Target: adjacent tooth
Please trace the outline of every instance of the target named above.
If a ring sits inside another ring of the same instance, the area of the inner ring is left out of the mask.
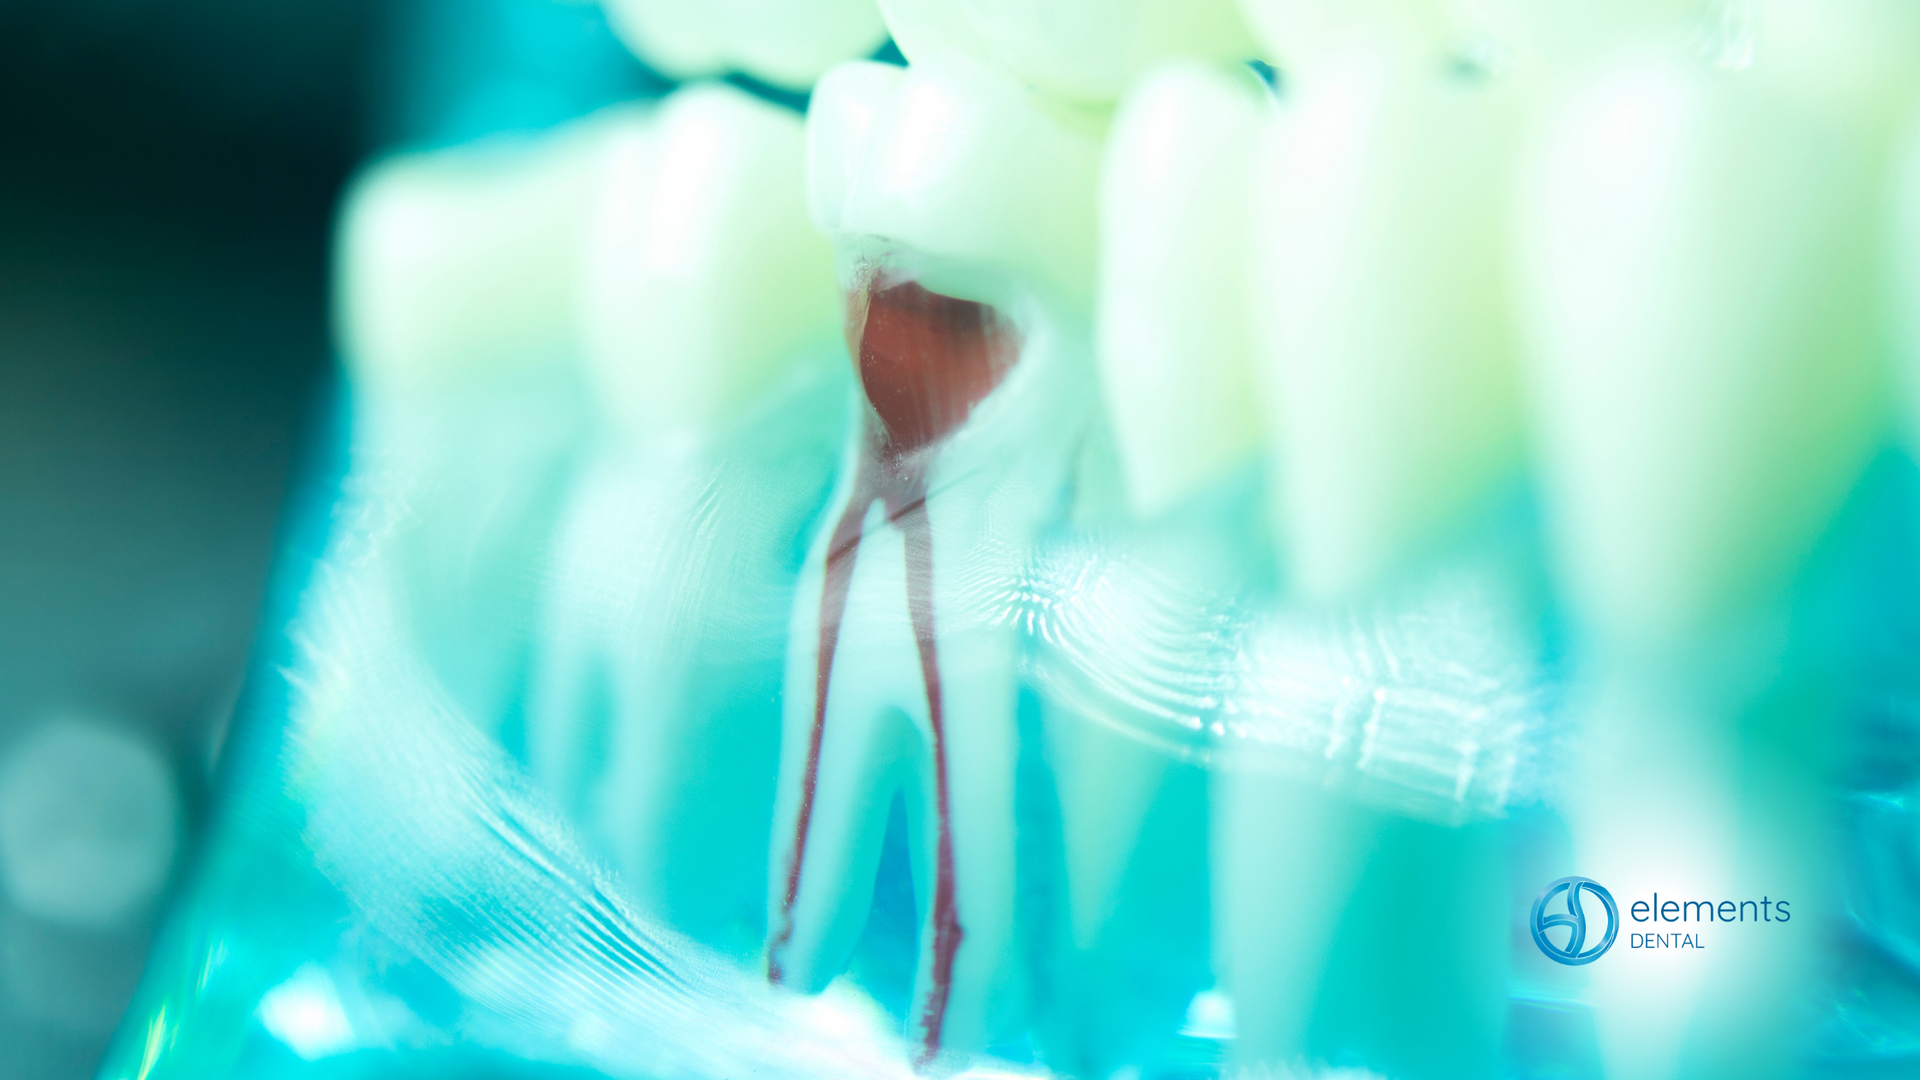
[[[1790,79],[1720,76],[1688,53],[1650,49],[1621,54],[1587,74],[1545,118],[1519,189],[1517,290],[1527,336],[1545,502],[1564,593],[1594,639],[1596,700],[1581,800],[1571,816],[1581,871],[1640,892],[1658,884],[1705,894],[1791,892],[1800,914],[1821,918],[1822,844],[1803,824],[1818,819],[1828,703],[1807,689],[1806,663],[1774,642],[1790,587],[1887,436],[1880,239],[1883,187],[1871,142]],[[1691,1057],[1718,1075],[1758,1075],[1786,1068],[1785,988],[1808,976],[1808,936],[1771,935],[1677,973],[1654,963],[1623,963],[1595,973],[1594,998],[1603,1059],[1622,1076],[1682,1076]]]
[[[630,112],[616,109],[529,145],[507,143],[389,159],[356,180],[342,207],[335,254],[336,329],[344,357],[362,389],[433,390],[451,383],[475,381],[525,366],[571,363],[577,355],[576,318],[580,256],[587,234],[587,211],[600,157],[611,137],[635,121]]]
[[[1175,506],[1254,453],[1261,441],[1254,386],[1249,301],[1240,269],[1250,254],[1245,238],[1252,153],[1269,108],[1267,92],[1248,71],[1235,74],[1194,62],[1176,62],[1155,70],[1138,82],[1118,110],[1103,166],[1099,295],[1096,304],[1096,349],[1108,408],[1133,507],[1149,517]]]
[[[661,73],[681,80],[739,70],[773,85],[804,91],[833,64],[872,54],[886,41],[887,32],[873,0],[713,0],[692,4],[669,0],[602,0],[611,23],[630,48]]]
[[[366,519],[357,535],[379,538],[379,569],[405,631],[464,713],[488,732],[498,731],[518,709],[538,580],[527,571],[544,547],[587,415],[577,370],[579,271],[588,230],[587,212],[604,152],[643,118],[636,111],[616,108],[534,141],[395,158],[358,180],[343,206],[336,257],[336,325],[354,391],[354,491],[345,505]]]
[[[813,214],[821,229],[838,234],[874,236],[927,255],[1007,273],[1085,306],[1092,291],[1095,226],[1095,193],[1100,147],[1098,127],[1050,110],[1009,76],[956,56],[914,65],[898,76],[867,64],[846,65],[826,75],[810,109],[809,168]]]
[[[1536,617],[1505,565],[1455,568],[1389,600],[1315,611],[1282,612],[1247,633],[1233,691],[1225,704],[1212,783],[1215,966],[1235,1002],[1237,1063],[1252,1068],[1284,1068],[1305,1060],[1347,1060],[1388,1076],[1480,1077],[1497,1074],[1508,991],[1511,906],[1501,830],[1489,821],[1510,803],[1528,802],[1535,745],[1552,742],[1551,685],[1539,659]]]
[[[1573,96],[1549,122],[1521,190],[1519,296],[1528,332],[1547,496],[1569,595],[1611,640],[1647,642],[1734,619],[1774,596],[1823,530],[1882,437],[1885,381],[1879,358],[1877,185],[1856,145],[1760,85],[1716,79],[1687,60],[1654,56],[1620,63]]]
[[[1252,58],[1256,46],[1230,0],[1148,0],[1120,6],[1083,0],[961,0],[957,4],[930,0],[883,0],[881,7],[904,54],[916,64],[932,56],[962,54],[996,62],[1047,93],[1075,102],[1110,102],[1120,97],[1132,80],[1157,61],[1176,56],[1231,62]]]
[[[581,475],[556,536],[539,659],[528,694],[527,747],[530,768],[613,855],[643,909],[710,943],[749,953],[759,942],[779,728],[777,694],[795,574],[789,563],[827,488],[838,444],[844,382],[831,362],[843,356],[832,249],[807,221],[803,191],[803,138],[798,116],[721,85],[679,91],[610,150],[595,205],[583,290],[583,337],[599,400],[611,416],[616,436]]]
[[[736,90],[718,85],[692,87],[670,96],[646,129],[633,129],[609,155],[593,211],[582,289],[581,338],[604,401],[635,431],[709,430],[782,375],[792,356],[835,339],[840,321],[831,247],[808,223],[805,207],[803,129],[798,116]]]
[[[1440,76],[1441,58],[1422,36],[1389,26],[1312,59],[1274,123],[1255,186],[1253,285],[1259,354],[1272,433],[1272,470],[1281,541],[1293,584],[1308,596],[1338,595],[1375,584],[1444,539],[1521,471],[1522,420],[1505,297],[1504,218],[1516,117],[1506,86]]]
[[[1670,46],[1684,43],[1704,29],[1711,0],[1442,0],[1468,31],[1489,34],[1526,66],[1543,63],[1550,66],[1576,65],[1628,45],[1653,43]],[[1739,4],[1718,4],[1722,16],[1735,19]]]

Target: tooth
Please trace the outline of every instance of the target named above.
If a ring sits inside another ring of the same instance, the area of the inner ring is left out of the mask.
[[[874,53],[888,37],[874,0],[720,0],[692,5],[671,0],[604,0],[610,23],[629,47],[661,73],[682,80],[739,70],[768,83],[793,90],[805,90],[831,65]]]
[[[849,263],[848,337],[866,398],[840,487],[807,559],[791,625],[770,895],[769,975],[775,982],[815,991],[838,973],[865,918],[888,807],[895,789],[905,790],[922,911],[921,954],[910,1021],[923,1063],[980,1047],[1021,1009],[1015,988],[1013,779],[1016,760],[1017,629],[991,606],[1016,590],[1037,532],[1056,518],[1088,407],[1076,391],[1071,319],[1051,305],[1089,292],[1095,137],[1060,126],[1001,74],[944,60],[891,77],[857,66],[829,73],[810,119],[809,166],[816,218],[832,227]],[[938,282],[968,283],[993,296],[994,305],[939,293]]]
[[[1250,254],[1244,238],[1252,153],[1268,109],[1265,91],[1249,73],[1237,76],[1195,62],[1175,62],[1146,75],[1125,98],[1116,116],[1103,166],[1099,295],[1096,304],[1096,352],[1118,452],[1135,512],[1151,517],[1175,506],[1255,452],[1261,437],[1254,390],[1249,305],[1239,269]]]
[[[840,314],[832,249],[806,220],[800,117],[722,85],[678,91],[609,151],[593,209],[580,308],[589,373],[617,434],[574,491],[554,542],[556,576],[546,602],[543,652],[529,691],[527,748],[530,768],[610,848],[640,906],[683,931],[723,947],[759,937],[780,720],[775,699],[794,573],[786,567],[829,479],[843,383],[826,377],[839,349]]]
[[[1256,339],[1271,425],[1271,466],[1280,539],[1293,585],[1306,596],[1335,596],[1378,583],[1442,541],[1520,472],[1522,420],[1505,300],[1504,219],[1516,118],[1506,85],[1440,77],[1441,55],[1416,28],[1388,23],[1307,58],[1273,127],[1256,179],[1253,280]]]
[[[1525,323],[1548,525],[1563,590],[1594,643],[1595,735],[1572,825],[1586,870],[1634,887],[1791,894],[1819,911],[1822,844],[1792,822],[1817,820],[1827,708],[1839,708],[1806,691],[1808,661],[1770,640],[1792,583],[1886,437],[1887,374],[1881,369],[1881,186],[1873,149],[1815,102],[1765,78],[1728,80],[1681,52],[1628,54],[1588,74],[1546,117],[1520,184],[1518,297]],[[1772,937],[1737,955],[1708,953],[1697,974],[1680,980],[1650,964],[1617,964],[1593,984],[1603,1059],[1621,1075],[1676,1075],[1683,1043],[1722,1075],[1757,1075],[1787,1059],[1780,1005],[1793,979],[1806,974],[1805,939]]]
[[[578,445],[585,405],[579,386],[578,296],[590,198],[605,150],[640,119],[632,109],[614,109],[532,142],[400,157],[377,166],[356,182],[343,207],[336,253],[336,327],[354,390],[356,495],[343,504],[367,519],[363,531],[380,538],[379,561],[399,617],[437,679],[475,722],[496,733],[519,711],[529,623],[537,604],[537,580],[526,571],[546,542],[558,509],[560,476]]]
[[[1102,133],[1097,122],[1048,108],[1009,76],[958,57],[916,64],[899,76],[873,71],[874,65],[848,65],[828,74],[810,113],[809,166],[816,223],[843,234],[876,236],[932,256],[1008,273],[1084,307],[1092,293],[1095,226],[1094,198]]]
[[[931,0],[882,0],[882,9],[904,54],[916,64],[932,56],[962,54],[998,63],[1046,93],[1071,101],[1110,102],[1120,97],[1130,82],[1158,60],[1178,56],[1230,62],[1251,59],[1256,47],[1231,0],[1149,0],[1120,6],[1081,0],[961,0],[956,4]]]
[[[356,181],[343,204],[335,249],[336,329],[356,382],[367,390],[427,391],[451,381],[469,381],[525,364],[572,361],[577,352],[575,310],[588,198],[604,146],[632,117],[616,110],[526,146],[477,148],[398,157],[376,166]]]
[[[1212,780],[1215,967],[1236,1005],[1235,1061],[1246,1068],[1283,1068],[1303,1060],[1346,1059],[1384,1076],[1495,1076],[1507,995],[1509,902],[1500,830],[1488,820],[1515,798],[1513,785],[1529,739],[1542,725],[1544,679],[1525,607],[1503,597],[1512,586],[1483,571],[1452,571],[1393,601],[1286,614],[1250,629],[1223,720]]]
[[[726,86],[691,87],[667,98],[650,128],[636,132],[610,157],[594,208],[581,300],[582,346],[602,397],[636,431],[711,429],[784,373],[783,364],[838,332],[839,312],[831,246],[809,225],[805,207],[803,129],[799,117]]]
[[[1488,34],[1514,53],[1521,64],[1577,65],[1629,45],[1679,45],[1701,31],[1712,0],[1618,0],[1611,2],[1569,0],[1443,0],[1450,11],[1468,30]],[[1719,11],[1731,18],[1740,8],[1739,4],[1720,4]]]
[[[1883,389],[1876,342],[1877,187],[1856,148],[1790,105],[1744,83],[1718,82],[1686,61],[1654,59],[1621,64],[1576,94],[1550,122],[1521,188],[1519,294],[1528,332],[1544,471],[1567,586],[1579,607],[1615,641],[1654,641],[1737,617],[1775,594],[1838,507],[1882,432]]]

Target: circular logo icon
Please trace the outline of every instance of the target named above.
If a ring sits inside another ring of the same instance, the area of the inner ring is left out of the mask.
[[[1615,940],[1619,926],[1617,907],[1608,890],[1592,879],[1571,875],[1551,883],[1533,904],[1530,923],[1533,939],[1542,952],[1558,963],[1573,966],[1591,963],[1607,952]],[[1582,893],[1590,893],[1604,905],[1606,917],[1605,931],[1596,944],[1588,947],[1589,927],[1582,899]],[[1569,934],[1563,944],[1554,944],[1547,931],[1566,926]],[[1558,905],[1564,896],[1564,911],[1548,911]]]

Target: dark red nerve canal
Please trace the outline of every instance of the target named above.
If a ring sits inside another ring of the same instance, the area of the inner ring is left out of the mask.
[[[934,618],[932,542],[926,510],[928,464],[940,442],[960,427],[1016,360],[1019,341],[990,306],[934,293],[911,281],[882,288],[863,287],[850,298],[846,334],[870,408],[853,493],[832,534],[825,559],[813,720],[782,909],[782,924],[768,946],[769,979],[782,983],[781,952],[792,936],[792,912],[799,890],[813,808],[834,658],[866,515],[876,500],[904,538],[906,595],[926,692],[932,741],[938,833],[932,907],[934,934],[930,989],[917,1023],[921,1044],[917,1065],[928,1065],[940,1050],[955,955],[964,935],[957,908],[943,701]]]

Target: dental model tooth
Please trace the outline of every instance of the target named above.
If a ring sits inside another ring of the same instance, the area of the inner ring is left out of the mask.
[[[711,944],[750,956],[760,939],[780,719],[777,701],[797,549],[827,490],[838,447],[845,387],[832,248],[806,220],[801,119],[729,87],[701,86],[678,92],[609,152],[596,200],[583,286],[582,339],[610,429],[606,449],[582,472],[557,533],[539,662],[529,691],[527,749],[530,768],[614,858],[642,909]]]
[[[396,158],[376,166],[357,180],[342,206],[335,263],[336,330],[356,383],[381,392],[435,392],[449,383],[471,382],[510,368],[571,360],[577,350],[575,308],[581,247],[586,235],[586,211],[600,155],[612,135],[633,120],[630,113],[614,109],[533,144],[504,144]]]
[[[864,396],[829,513],[808,555],[791,624],[769,903],[768,972],[772,982],[817,991],[840,971],[866,918],[889,805],[904,791],[923,929],[909,1025],[922,1065],[979,1047],[1022,1009],[1014,920],[1014,798],[1019,630],[999,607],[1017,592],[1035,535],[1060,516],[1087,421],[1087,366],[1060,300],[1089,292],[1095,140],[1059,126],[1001,74],[944,60],[894,76],[852,64],[823,78],[810,116],[809,171],[814,213],[842,250],[848,341]]]
[[[809,224],[803,187],[804,139],[799,117],[729,87],[693,86],[666,99],[648,131],[636,131],[609,165],[595,208],[582,289],[582,338],[586,356],[616,414],[636,430],[704,429],[725,418],[786,372],[783,366],[802,350],[834,338],[840,318],[832,248]]]
[[[1320,31],[1336,44],[1328,54],[1303,58],[1258,167],[1253,204],[1253,292],[1281,543],[1293,585],[1308,596],[1335,596],[1372,586],[1443,540],[1520,471],[1522,421],[1505,296],[1504,219],[1516,118],[1506,86],[1468,77],[1446,78],[1422,21]]]
[[[1117,100],[1133,79],[1159,60],[1177,56],[1234,63],[1252,58],[1256,45],[1230,0],[1144,0],[1122,6],[1079,0],[958,0],[882,0],[881,7],[903,53],[915,63],[940,55],[964,54],[1001,65],[1044,92],[1067,101],[1102,103]]]
[[[888,34],[873,0],[804,0],[800,3],[763,0],[723,0],[693,4],[667,0],[602,0],[611,24],[625,43],[655,69],[672,78],[688,79],[740,70],[773,85],[803,92],[832,65],[874,53],[885,41]]]
[[[1094,199],[1102,134],[1096,125],[1048,109],[1009,76],[958,56],[916,64],[901,74],[877,64],[847,64],[827,74],[817,89],[809,119],[809,191],[816,225],[831,233],[880,237],[923,254],[1018,277],[1084,308],[1092,293],[1095,241]]]
[[[394,608],[438,677],[472,720],[495,732],[517,708],[537,581],[528,569],[547,542],[561,485],[584,426],[576,314],[587,214],[604,151],[639,119],[634,111],[616,108],[539,140],[401,157],[377,166],[356,182],[343,205],[336,252],[336,327],[354,393],[353,509],[369,518]]]
[[[1519,290],[1528,331],[1545,472],[1567,587],[1578,606],[1617,640],[1657,640],[1732,618],[1773,596],[1826,525],[1881,436],[1885,381],[1877,350],[1878,186],[1855,146],[1760,84],[1715,79],[1686,60],[1655,57],[1624,63],[1585,87],[1551,121],[1521,190]]]
[[[1173,507],[1257,451],[1261,436],[1253,373],[1250,308],[1240,268],[1250,255],[1244,238],[1253,150],[1269,110],[1267,93],[1248,71],[1234,74],[1192,62],[1175,62],[1147,74],[1129,93],[1114,120],[1101,180],[1100,282],[1096,306],[1096,349],[1105,397],[1133,508],[1148,518]]]
[[[1235,1001],[1237,1064],[1282,1070],[1306,1060],[1345,1060],[1387,1076],[1479,1077],[1498,1074],[1508,992],[1510,909],[1503,837],[1491,818],[1541,795],[1526,788],[1551,776],[1537,748],[1553,743],[1552,687],[1537,638],[1538,619],[1502,563],[1454,566],[1391,598],[1313,610],[1286,610],[1247,628],[1216,741],[1211,824],[1216,969]]]
[[[1683,46],[1707,32],[1710,6],[1726,19],[1737,19],[1744,8],[1739,4],[1712,5],[1710,0],[1615,0],[1611,3],[1575,0],[1441,0],[1466,33],[1490,35],[1524,69],[1574,67],[1624,46]],[[1736,24],[1724,29],[1738,31]]]
[[[1791,893],[1802,916],[1825,918],[1823,841],[1803,829],[1820,815],[1822,766],[1836,704],[1807,689],[1809,660],[1775,638],[1792,584],[1887,436],[1881,245],[1883,183],[1872,146],[1836,112],[1764,67],[1730,78],[1684,50],[1626,49],[1580,78],[1544,117],[1519,188],[1517,292],[1525,326],[1548,523],[1564,593],[1594,642],[1583,792],[1569,813],[1581,870],[1614,888]],[[1648,960],[1595,971],[1592,992],[1603,1060],[1622,1076],[1688,1075],[1687,1054],[1704,1075],[1761,1075],[1786,1069],[1793,1026],[1781,1003],[1811,971],[1810,938],[1781,933],[1676,973]]]

